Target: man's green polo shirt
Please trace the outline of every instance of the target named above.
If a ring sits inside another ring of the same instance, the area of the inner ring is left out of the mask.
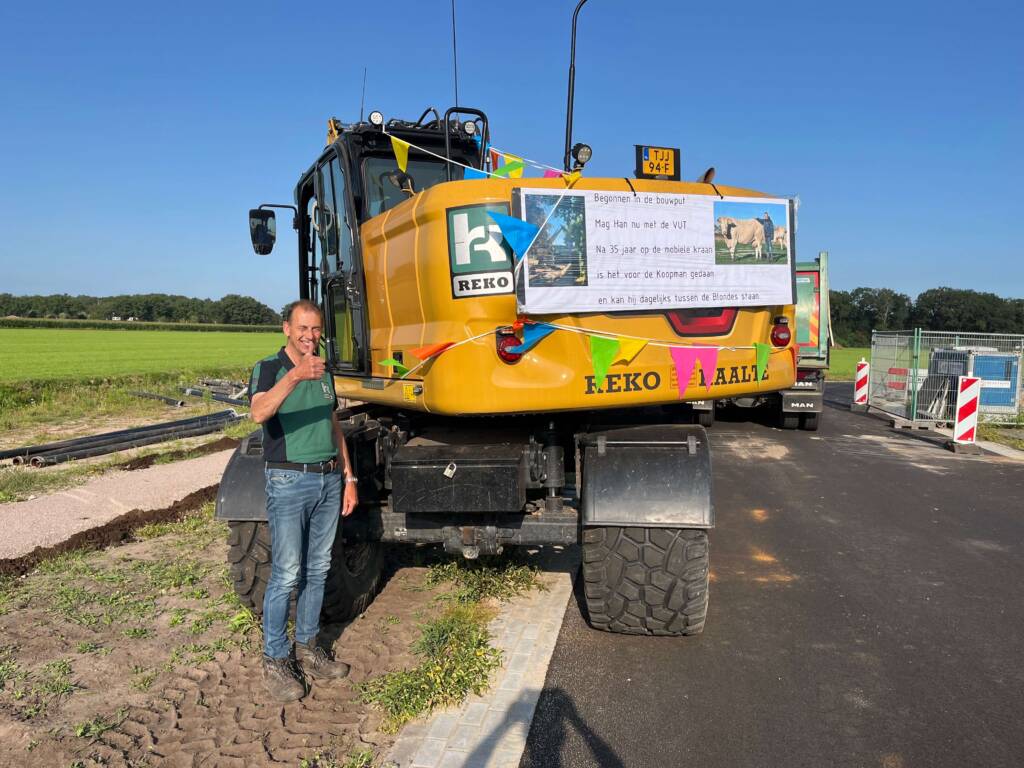
[[[338,453],[333,430],[333,415],[337,402],[331,374],[326,370],[320,380],[302,380],[283,402],[277,413],[263,424],[263,447],[265,460],[271,462],[314,463],[334,459]],[[256,363],[249,384],[250,401],[255,394],[268,391],[295,366],[283,346],[277,354],[263,359]]]

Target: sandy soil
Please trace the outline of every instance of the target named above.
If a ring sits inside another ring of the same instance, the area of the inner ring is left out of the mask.
[[[426,570],[406,567],[390,580],[365,615],[345,627],[330,628],[340,634],[335,653],[353,666],[349,680],[315,684],[306,699],[281,706],[266,699],[259,676],[259,630],[233,631],[232,622],[245,624],[225,582],[227,548],[224,525],[209,520],[207,515],[164,535],[84,555],[72,553],[43,563],[39,569],[13,582],[0,582],[0,765],[109,766],[210,766],[297,765],[299,760],[327,749],[342,762],[347,755],[367,746],[384,755],[394,737],[379,732],[380,715],[360,703],[350,683],[414,663],[408,647],[418,634],[417,624],[431,612],[436,590],[421,589]],[[71,671],[55,679],[53,669],[64,660]]]

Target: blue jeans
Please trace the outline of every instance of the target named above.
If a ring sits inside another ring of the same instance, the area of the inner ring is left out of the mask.
[[[267,508],[271,537],[272,575],[266,589],[263,608],[264,654],[273,658],[288,657],[290,649],[286,631],[292,590],[298,590],[295,632],[295,642],[307,643],[315,638],[318,632],[326,578],[331,562],[331,553],[340,516],[341,478],[339,473],[326,474],[267,468],[265,472]]]

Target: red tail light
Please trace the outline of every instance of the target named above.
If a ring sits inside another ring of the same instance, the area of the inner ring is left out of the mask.
[[[499,329],[496,333],[496,350],[498,355],[502,361],[508,364],[512,364],[518,362],[523,356],[523,352],[513,352],[509,349],[521,345],[521,340],[509,329]]]
[[[709,308],[707,309],[695,309],[673,310],[665,313],[674,331],[681,336],[711,336],[728,334],[731,330],[737,315],[737,308]]]
[[[788,346],[792,338],[788,323],[788,319],[784,317],[775,317],[774,324],[770,336],[770,340],[773,345],[777,347],[783,347]]]

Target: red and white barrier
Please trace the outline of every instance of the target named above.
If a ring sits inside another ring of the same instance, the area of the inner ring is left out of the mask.
[[[979,402],[981,391],[981,377],[958,376],[958,393],[956,403],[956,421],[954,427],[954,442],[961,444],[975,444]]]
[[[862,358],[857,364],[856,368],[855,383],[855,389],[853,403],[856,405],[861,405],[868,406],[868,401],[869,363]]]

